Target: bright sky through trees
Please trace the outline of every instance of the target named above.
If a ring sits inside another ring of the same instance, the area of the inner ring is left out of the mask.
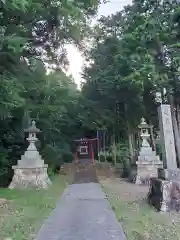
[[[69,44],[67,48],[68,50],[68,57],[70,64],[68,73],[73,75],[74,78],[77,84],[79,85],[81,81],[81,70],[83,66],[84,62],[82,57],[81,55],[74,46],[70,45]],[[99,9],[98,17],[101,17],[99,16],[103,15],[107,16],[113,13],[122,9],[123,7],[124,6],[129,4],[133,1],[131,0],[109,0],[109,2],[105,4],[101,4],[100,8]]]

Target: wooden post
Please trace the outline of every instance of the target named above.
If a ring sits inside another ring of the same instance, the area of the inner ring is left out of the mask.
[[[104,129],[103,140],[103,145],[105,157],[105,162],[107,162],[106,153],[106,149],[105,138],[106,136],[105,135],[105,131]]]
[[[92,141],[91,143],[91,150],[92,162],[94,166],[94,153],[92,145]]]
[[[74,156],[75,163],[79,163],[78,162],[77,149]]]
[[[98,160],[100,164],[100,154],[99,156],[100,150],[99,138],[98,129],[97,132],[97,140],[98,154]]]

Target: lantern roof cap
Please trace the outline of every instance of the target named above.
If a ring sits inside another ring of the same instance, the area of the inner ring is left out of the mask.
[[[24,130],[25,132],[34,133],[38,133],[42,131],[36,127],[36,122],[34,121],[32,121],[32,123],[30,127]]]
[[[138,127],[141,129],[142,128],[150,128],[150,127],[147,123],[145,119],[142,117],[141,120],[141,122]]]

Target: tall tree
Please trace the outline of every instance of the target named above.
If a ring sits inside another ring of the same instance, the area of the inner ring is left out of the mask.
[[[120,116],[123,116],[120,126],[123,126],[124,118],[127,119],[126,123],[131,129],[138,125],[139,117],[143,115],[157,125],[157,119],[155,98],[154,93],[166,87],[170,96],[175,96],[178,91],[179,65],[179,11],[179,3],[176,1],[157,0],[153,1],[139,0],[134,0],[132,5],[127,6],[120,12],[106,18],[101,18],[95,29],[93,46],[89,53],[90,65],[84,70],[86,81],[84,85],[84,94],[88,93],[91,100],[94,101],[99,109],[106,109],[111,113],[116,113],[111,118],[116,127],[119,119],[117,112],[117,105],[120,105]],[[102,118],[106,115],[102,114]],[[123,105],[127,106],[124,109]],[[177,134],[177,127],[175,131]],[[176,121],[175,115],[174,120]]]
[[[0,1],[0,89],[1,93],[0,100],[0,158],[0,184],[8,184],[12,176],[11,166],[15,163],[25,149],[23,128],[28,126],[32,118],[37,120],[37,124],[42,130],[45,135],[41,136],[42,144],[39,149],[43,152],[52,151],[57,166],[62,159],[66,161],[71,157],[71,148],[70,144],[71,140],[77,133],[76,129],[72,128],[76,125],[77,119],[75,113],[79,95],[72,79],[67,77],[62,71],[67,64],[66,52],[64,47],[66,43],[73,43],[80,47],[83,39],[86,35],[88,31],[89,18],[96,13],[99,1],[97,0],[52,1],[24,0],[12,0],[8,1]],[[47,75],[45,66],[59,70]],[[46,157],[46,161],[52,160]]]

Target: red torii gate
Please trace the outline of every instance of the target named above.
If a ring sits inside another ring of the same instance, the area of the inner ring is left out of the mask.
[[[79,157],[81,156],[86,157],[86,158],[91,157],[92,162],[94,165],[94,152],[93,145],[97,140],[97,138],[87,139],[89,138],[80,138],[82,139],[74,140],[75,144],[76,142],[76,147],[75,151],[74,160],[77,164],[78,163],[78,152],[80,156]]]

